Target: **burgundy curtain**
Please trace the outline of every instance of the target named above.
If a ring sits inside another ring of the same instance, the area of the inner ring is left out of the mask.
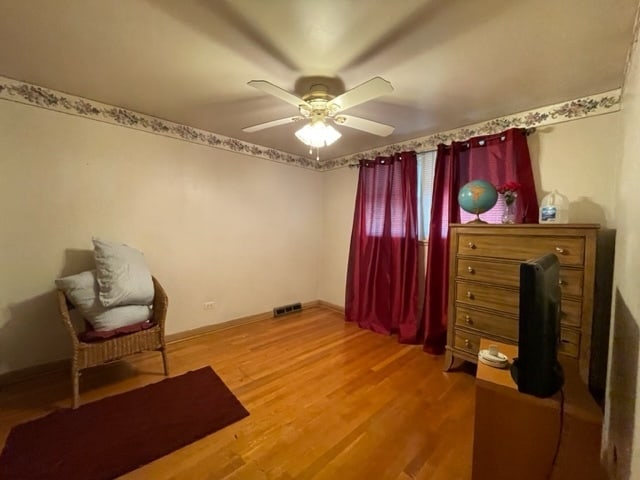
[[[345,310],[346,320],[356,322],[360,327],[384,334],[398,333],[400,342],[411,343],[418,341],[417,292],[418,252],[417,223],[417,158],[415,152],[404,152],[388,157],[379,157],[374,160],[362,160],[360,166],[347,275]]]
[[[539,210],[527,141],[526,132],[521,129],[511,129],[502,133],[481,137],[474,137],[462,143],[459,156],[459,174],[456,187],[456,198],[459,188],[471,180],[484,179],[497,186],[501,185],[508,181],[514,181],[520,183],[521,187],[517,193],[516,212],[519,223],[537,223]]]
[[[435,168],[429,240],[427,254],[427,269],[422,323],[424,328],[424,351],[435,354],[443,353],[446,342],[446,314],[447,306],[449,257],[448,238],[448,227],[450,223],[459,222],[459,210],[456,190],[458,170],[457,165],[462,144],[454,141],[449,148],[443,144],[438,145]]]
[[[451,146],[439,145],[436,160],[428,251],[422,324],[424,328],[424,351],[435,354],[443,353],[446,342],[449,271],[449,248],[448,227],[450,223],[460,222],[460,213],[457,197],[460,188],[470,180],[483,179],[495,185],[499,185],[511,180],[522,184],[518,194],[517,209],[518,217],[524,223],[537,223],[538,215],[538,204],[525,130],[519,129],[511,129],[499,134],[475,137],[463,142],[453,142]]]

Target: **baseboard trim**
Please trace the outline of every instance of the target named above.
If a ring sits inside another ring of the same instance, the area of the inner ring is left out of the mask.
[[[335,311],[344,315],[345,313],[345,308],[342,306],[337,305],[323,300],[318,300],[317,303],[318,306],[326,308]]]
[[[217,324],[209,325],[202,327],[173,334],[169,334],[165,336],[167,344],[171,344],[187,340],[242,325],[265,320],[273,318],[273,312],[266,312],[262,313],[244,317],[242,317],[221,323]]]
[[[320,306],[321,302],[321,300],[315,300],[311,301],[302,303],[302,307],[303,309],[314,308]]]
[[[238,326],[274,318],[273,311],[269,311],[235,319],[218,324],[210,325],[186,331],[168,335],[165,337],[168,344],[174,343],[221,331]],[[308,301],[302,304],[302,310],[320,307],[331,308],[324,305],[321,300]]]
[[[182,332],[165,335],[166,344],[173,344],[228,329],[238,326],[266,320],[273,318],[273,312],[269,311],[244,317],[242,317],[218,324],[210,325]],[[64,359],[9,372],[0,375],[0,388],[46,375],[57,373],[70,370],[70,359]],[[344,309],[336,305],[320,300],[314,300],[302,304],[302,310],[313,308],[324,308],[344,313]]]
[[[33,366],[18,370],[8,372],[0,375],[0,388],[14,384],[23,382],[31,379],[64,371],[70,372],[71,364],[71,359],[70,358]]]

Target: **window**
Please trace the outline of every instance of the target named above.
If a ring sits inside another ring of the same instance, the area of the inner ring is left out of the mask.
[[[402,179],[399,172],[401,167],[396,167],[396,174],[392,172],[393,165],[385,169],[378,169],[366,167],[365,174],[367,181],[368,189],[365,193],[367,207],[365,213],[366,217],[365,226],[367,235],[377,237],[383,236],[387,227],[390,237],[404,237],[406,229],[406,213],[402,201]]]
[[[369,236],[382,236],[386,216],[390,219],[390,225],[391,237],[403,236],[405,231],[404,216],[401,211],[393,209],[389,211],[384,200],[388,194],[388,177],[376,175],[373,170],[366,174],[371,177],[368,183],[371,187],[367,194],[367,203],[369,207],[367,211],[366,231]],[[418,221],[418,239],[424,242],[428,241],[434,183],[435,168],[437,151],[433,150],[417,154],[417,175],[418,183],[417,187]],[[501,196],[494,207],[481,215],[482,220],[491,223],[500,224],[505,206]],[[477,217],[460,209],[460,223],[468,223]],[[392,190],[397,192],[400,187],[399,177],[394,177]]]
[[[417,172],[413,169],[408,177],[405,166],[409,166],[400,158],[387,160],[383,157],[379,157],[375,162],[361,166],[359,181],[360,195],[364,207],[361,212],[365,234],[372,237],[379,237],[386,236],[394,238],[404,238],[409,235],[414,239],[416,234],[415,217],[410,217],[410,224],[407,213],[408,205],[406,199],[406,191],[408,186],[404,184],[409,177],[413,183]],[[410,162],[410,168],[415,169],[415,163]],[[410,186],[413,193],[415,187],[415,183]]]
[[[422,241],[428,241],[429,235],[429,228],[431,212],[436,155],[436,150],[417,154],[418,166],[418,235],[418,239]]]
[[[437,151],[433,150],[417,154],[418,166],[418,237],[420,241],[428,241],[431,212],[436,156]],[[499,196],[497,203],[491,210],[481,214],[481,219],[488,223],[495,224],[501,224],[503,213],[506,208],[502,196]],[[466,223],[475,220],[476,215],[472,214],[460,209],[460,219],[461,223]]]

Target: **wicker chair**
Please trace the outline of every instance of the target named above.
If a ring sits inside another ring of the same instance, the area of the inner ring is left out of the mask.
[[[153,312],[152,321],[156,324],[148,329],[95,342],[84,342],[79,339],[79,333],[73,325],[70,316],[70,310],[74,308],[70,303],[63,291],[58,290],[58,303],[63,322],[69,331],[73,345],[72,367],[71,371],[73,387],[73,409],[77,408],[79,401],[79,378],[82,370],[91,367],[118,360],[125,356],[145,351],[160,351],[163,359],[164,375],[169,376],[166,352],[164,328],[168,304],[168,298],[166,293],[155,277],[153,280],[154,289]]]

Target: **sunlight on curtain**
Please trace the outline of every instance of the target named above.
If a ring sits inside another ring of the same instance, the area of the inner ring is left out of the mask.
[[[374,163],[361,167],[361,172],[365,179],[367,186],[367,191],[363,192],[365,199],[366,210],[363,214],[366,216],[365,229],[367,235],[377,237],[388,235],[395,238],[402,238],[406,237],[407,221],[407,214],[401,197],[404,193],[402,176],[394,171],[393,162],[388,162],[385,168],[385,160],[380,160],[377,168],[373,168]],[[393,199],[391,204],[389,198]]]

